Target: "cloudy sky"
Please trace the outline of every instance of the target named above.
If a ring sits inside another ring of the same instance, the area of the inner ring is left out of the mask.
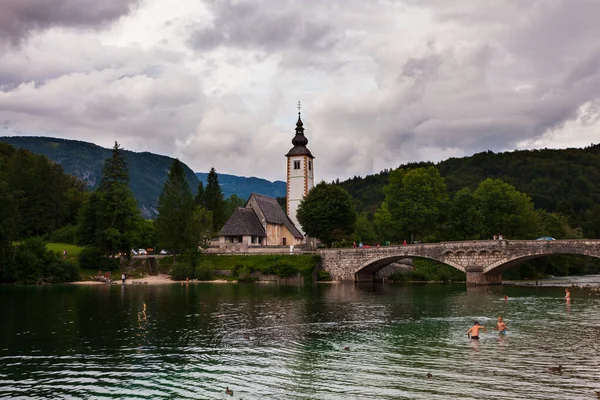
[[[218,172],[285,180],[285,153],[290,149],[297,115],[296,102],[302,101],[302,114],[318,181],[369,174],[410,161],[438,161],[453,156],[463,156],[490,149],[494,151],[549,147],[581,147],[600,142],[600,0],[69,0],[0,0],[0,135],[41,135],[88,141],[110,148],[115,140],[131,151],[148,151],[179,158],[196,171],[206,171],[214,166]]]

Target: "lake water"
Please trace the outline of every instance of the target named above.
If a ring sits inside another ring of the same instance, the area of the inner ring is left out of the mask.
[[[462,284],[384,285],[322,284],[295,287],[260,284],[176,284],[162,286],[122,285],[90,286],[0,287],[0,398],[23,399],[380,399],[592,399],[600,388],[600,292],[574,288],[570,305],[563,298],[564,289],[555,287],[468,287]],[[465,334],[475,318],[490,328],[479,341],[469,340]],[[510,326],[507,337],[500,337],[491,329],[500,314]],[[560,364],[565,367],[561,375],[547,369]],[[233,398],[225,394],[226,386],[233,390]]]

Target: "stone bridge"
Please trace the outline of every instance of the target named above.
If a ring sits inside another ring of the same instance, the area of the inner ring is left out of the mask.
[[[590,256],[600,258],[600,240],[496,240],[492,241],[472,241],[446,242],[427,244],[415,244],[400,246],[389,246],[349,249],[322,249],[318,251],[322,258],[322,268],[329,272],[333,280],[346,281],[371,281],[379,270],[392,262],[409,257],[418,257],[430,259],[446,264],[466,273],[467,283],[479,285],[498,284],[502,282],[502,271],[528,260],[554,254],[570,254]]]

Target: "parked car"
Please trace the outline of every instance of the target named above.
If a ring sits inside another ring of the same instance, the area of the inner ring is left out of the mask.
[[[146,249],[141,248],[139,249],[138,250],[138,254],[141,255],[147,255],[147,253]]]
[[[547,240],[551,241],[549,240],[555,240],[554,238],[547,236],[543,237],[542,237],[535,239],[539,241]]]
[[[131,254],[133,255],[137,255],[138,253],[135,249],[131,249]]]
[[[168,253],[170,252],[164,249],[162,249],[159,254],[164,255],[170,254]]]

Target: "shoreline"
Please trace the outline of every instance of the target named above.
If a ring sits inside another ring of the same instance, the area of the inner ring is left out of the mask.
[[[161,274],[157,275],[152,275],[142,278],[127,278],[124,285],[157,285],[180,284],[207,283],[237,283],[237,280],[233,281],[219,279],[207,281],[195,280],[190,280],[189,282],[172,280],[168,274]],[[106,285],[106,282],[96,281],[75,281],[68,284],[81,285]],[[121,279],[114,279],[111,284],[122,284]]]

